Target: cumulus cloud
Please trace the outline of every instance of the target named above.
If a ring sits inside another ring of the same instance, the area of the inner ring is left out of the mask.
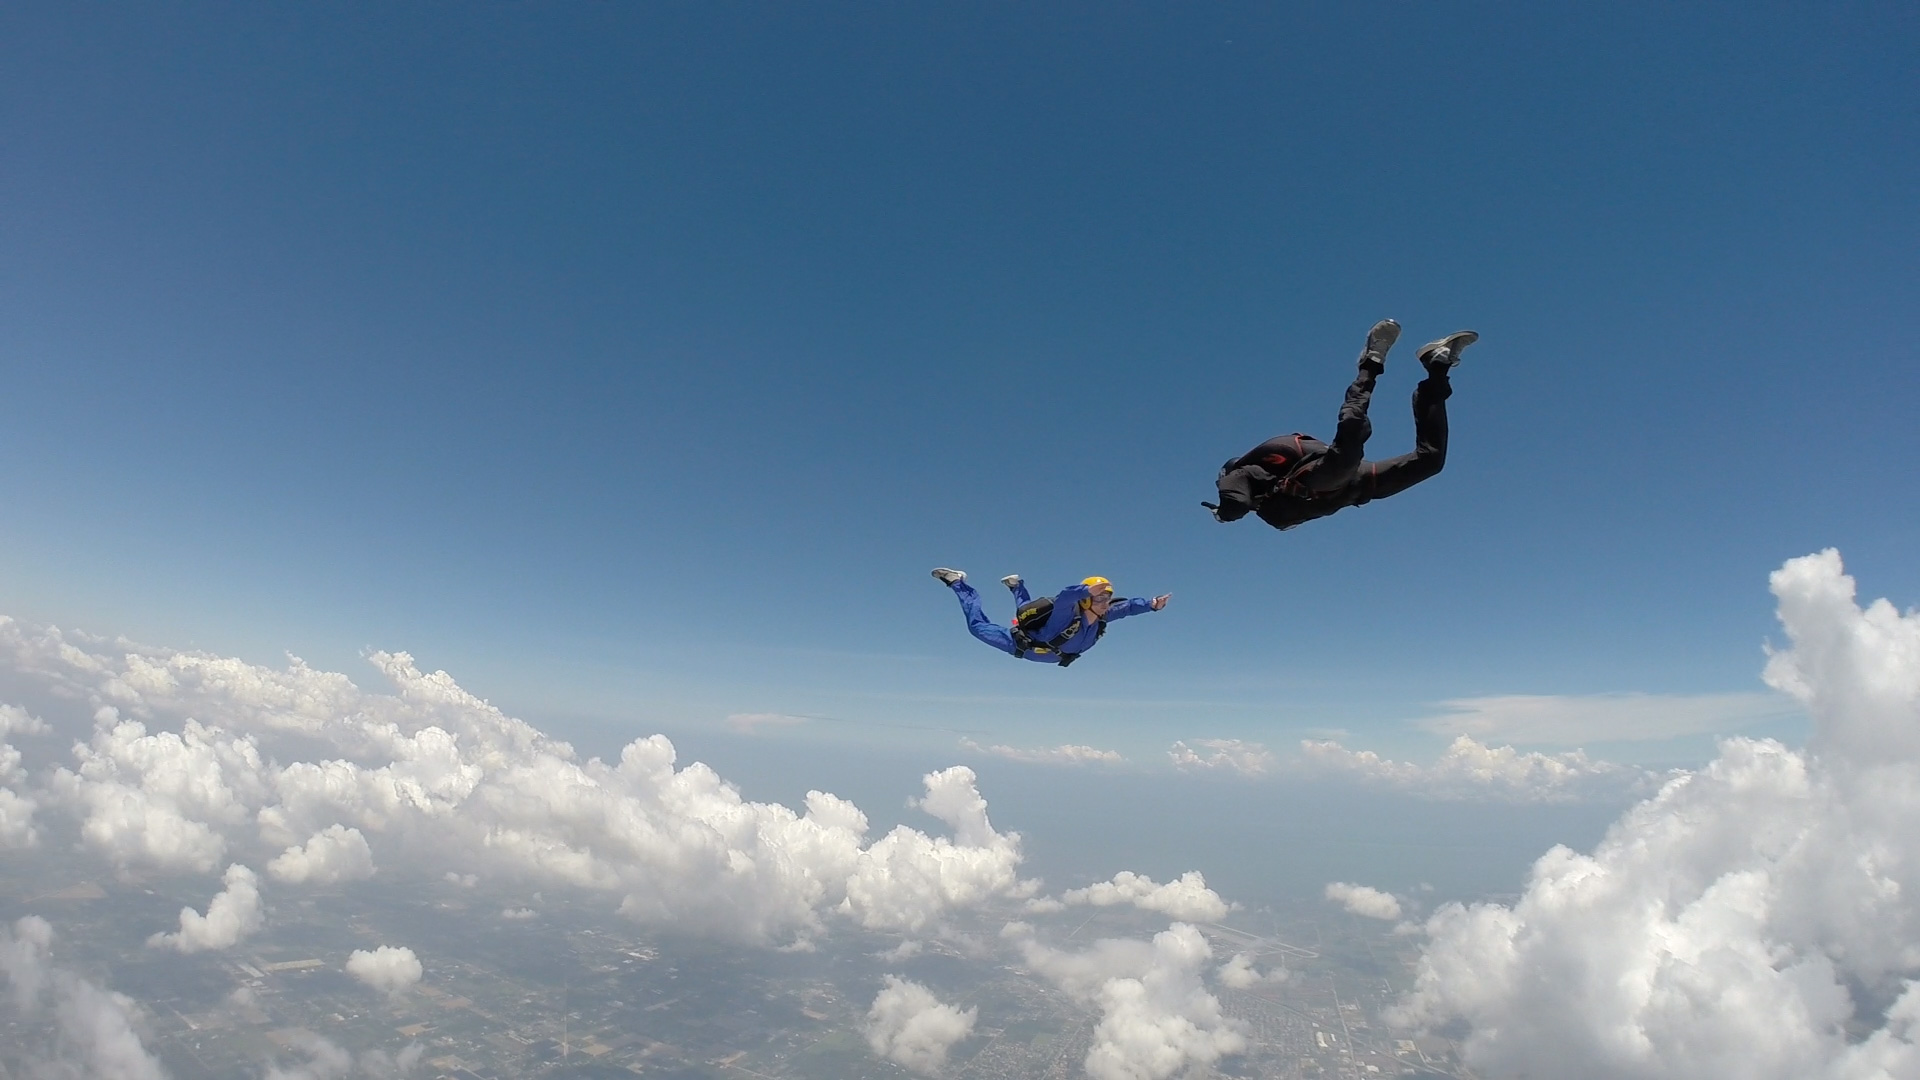
[[[269,781],[256,741],[188,718],[180,731],[149,732],[141,721],[120,719],[119,710],[111,706],[101,708],[91,742],[73,748],[79,770],[57,769],[50,788],[82,814],[82,838],[122,868],[143,864],[166,870],[205,872],[217,865],[229,846],[223,830],[249,823],[252,808],[266,799]]]
[[[1768,693],[1676,694],[1619,693],[1591,695],[1507,695],[1451,700],[1440,703],[1446,713],[1416,721],[1419,727],[1440,734],[1470,736],[1483,742],[1497,740],[1526,744],[1573,745],[1595,742],[1661,740],[1692,734],[1729,734],[1754,724],[1790,717],[1798,712],[1791,699]]]
[[[1460,734],[1431,766],[1388,760],[1371,751],[1355,751],[1329,740],[1304,740],[1301,745],[1301,765],[1309,771],[1345,775],[1365,783],[1435,799],[1553,803],[1621,796],[1635,789],[1650,790],[1657,776],[1643,769],[1589,759],[1581,750],[1552,755],[1519,751],[1510,746],[1490,747]]]
[[[224,888],[212,898],[205,915],[184,907],[180,914],[179,932],[154,934],[148,941],[149,946],[173,949],[183,953],[226,949],[259,930],[263,923],[261,900],[256,873],[246,866],[235,864],[228,867],[224,876]]]
[[[410,948],[381,945],[373,950],[356,950],[350,954],[345,966],[347,973],[371,988],[390,995],[395,995],[418,983],[423,975],[422,965]]]
[[[1328,900],[1340,903],[1348,912],[1360,916],[1388,921],[1398,920],[1401,916],[1402,910],[1399,900],[1391,894],[1366,886],[1334,881],[1325,887],[1325,896]]]
[[[537,912],[530,908],[510,908],[502,910],[501,915],[502,919],[521,921],[537,918]]]
[[[1168,752],[1170,760],[1177,768],[1190,771],[1215,771],[1250,777],[1264,775],[1274,767],[1276,757],[1262,744],[1235,739],[1195,739],[1196,750],[1183,741],[1176,741]]]
[[[1211,1065],[1223,1056],[1244,1052],[1247,1043],[1238,1023],[1224,1016],[1217,998],[1205,990],[1200,978],[1212,955],[1206,939],[1192,925],[1177,923],[1148,942],[1131,939],[1102,939],[1083,952],[1057,951],[1024,934],[1018,935],[1027,965],[1075,997],[1099,1006],[1103,1014],[1083,1066],[1092,1080],[1164,1080],[1194,1065]]]
[[[926,796],[912,804],[950,826],[955,836],[933,838],[902,825],[855,856],[841,909],[869,928],[917,932],[948,910],[975,905],[994,896],[1029,896],[1038,884],[1019,880],[1016,873],[1020,857],[1018,833],[997,833],[991,825],[972,770],[962,765],[924,776]]]
[[[1017,835],[992,829],[972,771],[959,767],[927,775],[921,807],[952,831],[941,837],[903,825],[871,843],[860,808],[827,792],[809,792],[801,808],[748,801],[704,763],[680,765],[672,743],[658,735],[632,741],[614,761],[579,760],[571,748],[468,693],[444,672],[423,673],[406,653],[373,652],[368,658],[392,690],[378,694],[293,658],[281,669],[0,620],[0,674],[94,709],[94,729],[73,747],[73,761],[46,774],[47,804],[78,818],[83,841],[125,871],[211,872],[236,853],[269,845],[281,853],[266,865],[277,881],[346,880],[387,859],[464,884],[487,875],[602,892],[639,923],[745,941],[797,945],[820,933],[833,912],[871,928],[915,931],[962,907],[1033,892],[1015,873],[1021,857]],[[26,838],[28,806],[0,803],[0,837]]]
[[[24,1021],[10,1026],[6,1059],[22,1068],[22,1076],[55,1078],[82,1077],[103,1080],[166,1080],[167,1072],[144,1046],[138,1031],[138,1007],[129,997],[105,989],[51,962],[54,933],[50,924],[37,916],[26,916],[8,928],[0,925],[0,971],[11,992],[5,999]]]
[[[978,1008],[962,1011],[939,1001],[926,986],[887,974],[884,988],[878,993],[868,1012],[863,1031],[874,1054],[918,1072],[934,1073],[943,1067],[952,1046],[972,1033]]]
[[[7,740],[15,734],[43,734],[48,730],[43,721],[16,705],[0,705],[0,850],[34,847],[39,841],[33,818],[39,804],[31,796],[17,788],[28,779],[22,764],[23,754]]]
[[[1272,984],[1287,981],[1288,973],[1283,969],[1271,969],[1263,974],[1256,970],[1250,957],[1244,953],[1235,953],[1228,962],[1217,969],[1217,976],[1222,985],[1235,989],[1250,989],[1261,985]]]
[[[1177,920],[1211,922],[1224,918],[1231,906],[1206,885],[1203,875],[1197,871],[1186,872],[1180,878],[1165,884],[1157,884],[1150,877],[1123,870],[1109,881],[1063,893],[1059,900],[1067,905],[1111,906],[1118,904],[1129,904],[1140,909],[1158,912]],[[1030,909],[1045,911],[1045,907],[1030,904]]]
[[[372,852],[363,834],[356,828],[347,827],[336,823],[312,835],[304,846],[291,846],[268,864],[268,872],[276,880],[291,884],[329,885],[369,878],[374,872]]]
[[[1020,748],[1004,745],[983,745],[963,736],[959,743],[964,749],[1023,763],[1062,765],[1116,765],[1125,763],[1125,757],[1114,751],[1104,750],[1085,745],[1065,744],[1056,747]]]
[[[37,846],[39,838],[33,819],[38,804],[33,799],[6,788],[0,788],[0,849],[13,848],[27,848]]]
[[[1466,1061],[1479,1075],[1662,1080],[1719,1075],[1765,1080],[1845,1080],[1920,1075],[1920,800],[1920,614],[1902,614],[1883,599],[1861,609],[1836,551],[1788,561],[1771,579],[1788,645],[1769,657],[1765,681],[1803,704],[1816,726],[1809,748],[1799,753],[1771,740],[1727,739],[1708,768],[1675,779],[1621,817],[1591,854],[1556,847],[1535,863],[1525,892],[1515,904],[1443,905],[1430,919],[1414,991],[1398,1006],[1395,1022],[1430,1025],[1464,1020]]]

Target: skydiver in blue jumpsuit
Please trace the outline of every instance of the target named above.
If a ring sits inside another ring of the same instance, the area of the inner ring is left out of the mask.
[[[964,572],[943,567],[932,570],[932,575],[954,590],[967,620],[970,631],[977,639],[1014,657],[1065,667],[1073,663],[1103,636],[1107,622],[1165,608],[1170,593],[1149,599],[1135,598],[1115,602],[1111,583],[1103,577],[1090,577],[1057,593],[1045,621],[1022,628],[1018,620],[1011,626],[1000,626],[985,615],[978,592],[966,582]],[[1032,603],[1024,582],[1017,574],[1001,579],[1013,593],[1017,612]]]

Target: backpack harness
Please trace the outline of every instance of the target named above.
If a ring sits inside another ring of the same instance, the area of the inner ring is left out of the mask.
[[[1309,473],[1325,454],[1324,449],[1317,453],[1308,452],[1301,440],[1314,437],[1295,432],[1292,436],[1295,451],[1290,455],[1283,453],[1270,454],[1263,459],[1263,463],[1275,477],[1275,484],[1269,494],[1281,494],[1296,498],[1311,500],[1324,498],[1327,493],[1315,492],[1303,483],[1304,476]],[[1262,498],[1255,500],[1255,508],[1266,499]]]
[[[1067,667],[1077,660],[1082,653],[1064,653],[1059,649],[1083,630],[1083,619],[1077,612],[1074,618],[1059,634],[1044,642],[1036,640],[1032,635],[1040,631],[1051,617],[1054,609],[1053,597],[1043,597],[1029,601],[1018,608],[1010,633],[1016,647],[1015,658],[1023,658],[1029,653],[1052,653],[1058,655],[1058,666]],[[1107,629],[1107,618],[1098,619],[1095,644]]]

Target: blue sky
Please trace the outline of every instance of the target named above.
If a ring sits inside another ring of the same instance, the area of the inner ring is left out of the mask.
[[[362,648],[402,649],[535,722],[624,731],[712,729],[733,713],[823,717],[783,737],[885,742],[1090,743],[1145,758],[1175,739],[1236,738],[1283,746],[1315,732],[1415,756],[1441,740],[1407,724],[1450,700],[1507,695],[1752,693],[1773,619],[1765,575],[1787,558],[1835,545],[1870,595],[1920,599],[1915,281],[1920,279],[1920,12],[1899,4],[1742,5],[1210,7],[435,5],[21,5],[0,15],[0,565],[0,610],[25,618],[271,661],[286,650],[367,681]],[[1457,375],[1448,471],[1417,490],[1284,534],[1202,513],[1219,461],[1291,429],[1327,432],[1365,327],[1390,314],[1408,328],[1376,399],[1376,455],[1407,449],[1414,344],[1467,325],[1484,335]],[[984,584],[1015,570],[1043,589],[1098,572],[1132,595],[1175,594],[1168,611],[1124,623],[1071,672],[1015,663],[973,642],[928,567],[958,565]],[[1619,757],[1705,754],[1699,741],[1602,747]]]

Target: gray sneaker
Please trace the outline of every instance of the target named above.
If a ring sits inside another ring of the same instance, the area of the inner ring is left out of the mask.
[[[932,576],[939,580],[945,585],[950,586],[965,580],[966,576],[964,572],[939,566],[931,571]]]
[[[1009,590],[1016,590],[1023,584],[1023,580],[1019,574],[1010,574],[1000,579],[1001,583],[1006,586]]]
[[[1475,331],[1463,330],[1424,345],[1418,353],[1419,361],[1429,369],[1447,370],[1459,362],[1461,350],[1477,341],[1479,335]]]
[[[1391,318],[1380,320],[1369,330],[1363,350],[1363,356],[1373,356],[1383,362],[1388,352],[1400,336],[1401,326]]]

